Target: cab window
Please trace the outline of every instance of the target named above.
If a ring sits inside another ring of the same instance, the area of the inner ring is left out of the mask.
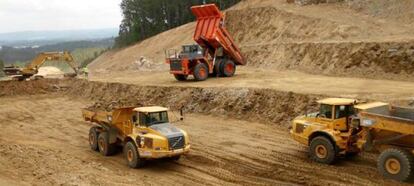
[[[331,119],[332,119],[332,105],[330,105],[322,104],[320,107],[320,109],[319,116],[324,118]]]
[[[348,117],[354,114],[354,107],[351,105],[338,105],[340,106],[335,106],[335,119],[339,119],[341,118]]]
[[[165,123],[168,123],[168,113],[166,112],[156,112],[152,113],[140,113],[140,123],[143,125],[148,127],[153,125]]]

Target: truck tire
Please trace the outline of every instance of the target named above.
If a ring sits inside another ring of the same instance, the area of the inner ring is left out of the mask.
[[[311,141],[309,149],[309,154],[311,159],[319,163],[327,164],[331,164],[335,163],[337,156],[335,145],[327,138],[323,136],[318,136],[320,137],[316,137]]]
[[[209,75],[209,71],[207,65],[203,63],[201,63],[197,64],[194,68],[194,72],[193,72],[195,80],[198,81],[203,81],[207,79]]]
[[[220,70],[223,76],[226,77],[230,77],[234,76],[236,70],[236,66],[234,62],[230,60],[226,60],[221,63],[221,67],[220,69],[222,70]]]
[[[99,152],[104,156],[112,156],[115,151],[115,145],[109,143],[109,136],[108,132],[101,132],[98,136],[98,144]]]
[[[98,131],[98,127],[94,126],[95,127],[91,127],[89,133],[89,144],[91,149],[95,151],[98,151],[99,150],[98,145],[98,137],[99,133]]]
[[[214,66],[214,74],[212,74],[216,77],[221,77],[223,76],[223,72],[221,70],[221,65],[224,61],[221,59],[217,59],[217,60]]]
[[[124,151],[126,160],[129,167],[134,168],[139,168],[144,166],[145,161],[141,158],[139,157],[139,153],[137,150],[136,145],[132,142],[130,141],[126,143]]]
[[[379,171],[384,177],[396,180],[402,182],[410,181],[413,179],[414,173],[414,158],[412,154],[405,150],[392,148],[386,150],[381,153],[378,159],[377,166]]]
[[[174,74],[175,79],[179,81],[186,81],[188,77],[188,75]]]

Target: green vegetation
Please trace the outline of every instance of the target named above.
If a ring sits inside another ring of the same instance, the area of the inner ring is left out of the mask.
[[[0,59],[9,59],[4,61],[4,65],[16,65],[20,67],[24,67],[28,63],[40,52],[55,51],[70,51],[73,56],[75,61],[78,63],[79,67],[84,67],[86,66],[103,53],[111,48],[113,44],[113,39],[103,39],[105,40],[89,41],[82,41],[66,42],[49,45],[42,46],[38,48],[18,48],[3,46],[0,52]],[[58,68],[63,71],[69,73],[74,71],[71,68],[66,62],[49,61],[44,64],[44,66],[53,66]]]
[[[121,7],[124,17],[120,27],[119,36],[116,40],[115,45],[117,47],[122,47],[127,46],[162,32],[182,25],[192,21],[195,19],[191,12],[190,7],[194,5],[199,5],[205,3],[216,3],[221,9],[225,9],[239,2],[241,0],[122,0]]]
[[[79,49],[76,49],[73,51],[71,53],[75,60],[81,68],[86,66],[103,53],[109,49],[110,48],[83,48]],[[52,61],[48,61],[42,66],[52,66],[56,67],[65,72],[74,72],[68,64],[64,62]]]
[[[4,64],[3,60],[0,59],[0,77],[3,77],[4,76],[3,67],[4,69]]]
[[[98,48],[108,48],[113,46],[114,39],[110,38],[111,39],[107,39],[92,41],[80,41],[64,42],[50,45],[46,45],[38,47],[39,48],[34,47],[18,48],[6,46],[2,46],[2,48],[0,51],[0,58],[3,59],[6,65],[14,64],[18,62],[26,62],[32,60],[38,53],[42,52],[65,51],[73,51],[77,49]]]

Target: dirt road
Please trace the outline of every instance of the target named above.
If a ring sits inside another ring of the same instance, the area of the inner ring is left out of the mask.
[[[92,75],[90,79],[94,81],[111,82],[115,82],[132,84],[154,86],[169,86],[192,87],[216,87],[249,88],[256,88],[273,89],[283,91],[291,91],[296,93],[309,94],[317,94],[339,97],[353,97],[373,99],[378,99],[387,101],[412,99],[414,88],[414,82],[383,80],[376,80],[357,78],[338,77],[318,75],[313,75],[295,71],[260,70],[253,68],[243,67],[237,70],[236,77],[228,78],[211,78],[203,82],[187,81],[189,82],[179,82],[175,80],[173,76],[166,71],[144,72],[116,72]]]
[[[5,97],[0,98],[0,126],[2,130],[0,137],[0,185],[58,185],[85,185],[89,184],[98,185],[128,185],[132,184],[169,185],[173,184],[182,185],[229,185],[233,184],[256,185],[268,185],[275,184],[292,185],[301,184],[310,185],[331,184],[338,185],[342,184],[365,185],[397,185],[398,183],[383,179],[377,172],[375,166],[375,155],[368,154],[346,161],[342,161],[336,166],[319,165],[307,160],[306,149],[290,139],[286,129],[258,123],[252,123],[233,119],[191,114],[187,115],[185,122],[176,124],[189,132],[192,142],[192,152],[178,162],[158,161],[150,162],[144,169],[136,170],[127,168],[121,154],[111,157],[103,157],[97,153],[90,150],[87,141],[87,135],[90,125],[81,120],[79,109],[91,103],[89,101],[55,94],[33,96]]]

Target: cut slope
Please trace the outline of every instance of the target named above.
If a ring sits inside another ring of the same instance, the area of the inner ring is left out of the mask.
[[[226,12],[226,25],[248,59],[249,66],[262,68],[263,67],[277,69],[290,69],[321,74],[353,76],[386,79],[398,79],[403,80],[414,73],[413,67],[414,35],[412,31],[414,25],[406,24],[407,20],[398,21],[395,16],[386,16],[392,12],[385,6],[379,6],[378,11],[381,18],[369,12],[377,2],[373,1],[362,3],[356,0],[345,3],[326,4],[307,6],[300,6],[293,4],[289,4],[284,0],[245,0]],[[110,71],[141,70],[136,65],[142,56],[148,59],[149,66],[153,69],[162,70],[168,69],[168,65],[164,65],[164,50],[171,48],[178,48],[183,44],[193,43],[191,36],[193,35],[194,23],[191,23],[160,34],[135,45],[122,50],[109,52],[97,59],[90,67],[94,70]],[[400,1],[394,6],[403,7],[408,1]],[[355,8],[357,5],[364,8]]]
[[[139,70],[140,61],[142,61],[141,58],[144,57],[146,62],[157,66],[162,65],[165,60],[165,50],[172,49],[172,48],[179,49],[181,45],[186,44],[191,44],[195,42],[192,39],[194,23],[190,23],[179,27],[160,34],[145,40],[135,45],[116,51],[110,51],[105,53],[98,58],[92,63],[88,66],[93,70],[98,71],[112,71],[135,70]]]

